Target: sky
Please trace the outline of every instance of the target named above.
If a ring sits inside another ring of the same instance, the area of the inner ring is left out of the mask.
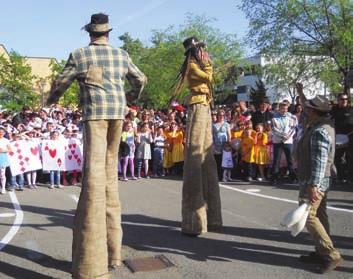
[[[59,60],[66,59],[71,51],[88,44],[89,38],[86,32],[80,29],[89,22],[92,14],[102,12],[109,15],[110,24],[113,29],[110,35],[110,44],[120,47],[121,43],[118,37],[127,31],[133,38],[137,38],[148,45],[152,30],[163,30],[171,25],[178,26],[184,23],[187,13],[198,15],[203,15],[217,20],[211,25],[218,28],[223,32],[237,35],[240,41],[245,36],[248,28],[248,22],[242,12],[237,6],[241,0],[219,0],[215,1],[187,0],[132,0],[128,1],[110,0],[62,0],[58,1],[46,0],[13,0],[1,2],[0,32],[0,44],[4,45],[8,51],[13,50],[24,56],[41,57],[53,57]]]

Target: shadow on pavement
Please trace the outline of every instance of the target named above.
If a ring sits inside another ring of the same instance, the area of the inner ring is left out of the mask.
[[[59,260],[52,257],[48,255],[32,250],[8,244],[1,252],[2,254],[4,253],[15,256],[23,258],[24,260],[28,260],[36,263],[44,267],[54,269],[60,270],[64,272],[70,273],[71,267],[71,262],[63,260]],[[18,279],[18,278],[29,279],[39,279],[54,278],[43,274],[30,269],[25,268],[17,265],[16,266],[11,264],[0,261],[0,273],[5,274],[8,276]]]
[[[160,219],[142,215],[123,215],[123,228],[124,234],[123,243],[137,250],[152,251],[158,253],[167,253],[183,255],[188,258],[198,261],[205,261],[209,260],[222,261],[228,261],[237,260],[276,266],[285,266],[310,271],[314,271],[314,266],[300,263],[298,259],[299,255],[308,253],[306,251],[284,247],[265,244],[254,241],[248,242],[244,242],[240,239],[230,241],[226,240],[214,239],[203,237],[191,238],[186,236],[182,236],[180,232],[180,223],[173,221]],[[262,229],[231,227],[224,227],[220,233],[230,235],[255,239],[260,241],[264,240],[295,244],[296,243],[312,245],[310,240],[308,234],[303,234],[298,238],[294,239],[285,231]],[[339,248],[352,249],[351,239],[347,237],[336,236],[332,237]],[[353,268],[341,267],[337,270],[344,272],[353,272]],[[353,256],[343,256],[346,261],[353,261]],[[286,254],[291,254],[294,256],[284,255]]]
[[[7,263],[0,261],[0,274],[4,274],[10,277],[18,279],[49,279],[53,278],[53,277],[42,274],[25,268],[17,266]]]
[[[29,227],[34,228],[40,230],[46,230],[47,227],[65,227],[70,229],[72,228],[73,218],[76,210],[63,210],[43,207],[24,205],[21,204],[21,208],[23,212],[33,213],[35,214],[39,214],[46,217],[49,222],[45,224],[32,224],[24,222],[21,225],[21,227]],[[12,203],[0,202],[0,207],[9,208],[13,208]],[[8,224],[0,223],[0,225],[5,226],[12,226],[12,224]]]

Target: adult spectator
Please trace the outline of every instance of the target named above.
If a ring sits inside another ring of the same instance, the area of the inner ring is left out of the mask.
[[[288,111],[292,113],[293,114],[295,114],[295,110],[298,105],[302,105],[303,106],[302,100],[301,96],[296,96],[295,101],[295,103],[291,103],[289,106]]]
[[[273,144],[273,172],[272,179],[274,184],[278,184],[279,174],[280,160],[282,155],[282,151],[284,152],[291,181],[294,181],[296,177],[294,172],[292,155],[293,141],[293,137],[295,133],[296,122],[296,118],[290,113],[288,113],[288,105],[285,103],[280,103],[279,107],[279,111],[275,114],[272,120]]]
[[[29,116],[31,113],[32,112],[29,106],[25,105],[24,107],[23,105],[22,111],[15,115],[12,120],[12,124],[15,128],[16,127],[20,124],[22,124],[27,125]]]
[[[337,100],[337,106],[333,107],[332,111],[331,113],[335,123],[336,134],[346,135],[348,138],[348,142],[343,143],[341,142],[336,142],[337,146],[335,157],[335,162],[338,172],[337,177],[340,181],[345,182],[348,180],[353,181],[352,177],[353,163],[353,109],[350,105],[348,95],[344,93],[338,95]]]
[[[257,124],[261,124],[265,125],[268,121],[271,121],[273,116],[271,112],[268,110],[268,106],[264,99],[259,103],[258,108],[252,115],[251,119],[253,123],[253,125],[255,128]]]
[[[293,116],[294,114],[297,119],[298,123],[301,123],[303,110],[303,106],[302,105],[298,103],[299,104],[296,104],[293,111]]]
[[[249,110],[245,101],[239,101],[239,106],[240,112],[242,116],[246,117],[246,120],[250,120],[251,116],[251,111]]]
[[[223,109],[219,109],[217,113],[217,120],[212,126],[212,131],[214,147],[214,154],[217,165],[217,171],[219,180],[221,180],[223,176],[222,168],[221,163],[222,165],[222,154],[225,144],[231,140],[231,132],[230,125],[229,123],[225,121],[225,112]]]
[[[317,270],[320,273],[326,273],[334,269],[341,263],[342,259],[339,252],[335,248],[330,237],[330,233],[329,222],[326,210],[327,194],[331,185],[332,181],[331,177],[334,163],[335,143],[335,134],[332,121],[328,114],[330,107],[328,100],[319,95],[305,103],[308,120],[308,126],[299,142],[295,153],[298,164],[298,175],[300,188],[299,193],[299,201],[301,205],[309,199],[311,206],[306,223],[306,227],[313,239],[315,244],[315,252],[300,257],[301,261],[314,263],[318,263]]]
[[[121,49],[113,47],[108,43],[110,28],[107,15],[100,13],[91,16],[91,22],[83,27],[90,34],[90,42],[89,46],[78,49],[71,53],[63,71],[53,83],[48,100],[48,104],[56,103],[60,97],[72,83],[75,79],[79,82],[81,106],[83,110],[84,132],[84,163],[82,183],[82,188],[74,220],[73,243],[72,275],[74,279],[93,278],[109,278],[108,266],[115,267],[121,264],[121,242],[122,238],[121,219],[121,208],[118,196],[118,180],[117,176],[118,162],[118,149],[122,131],[122,126],[125,115],[127,101],[132,101],[139,93],[146,82],[146,77],[132,62],[127,52]],[[134,90],[125,96],[124,86],[125,79],[129,82]]]

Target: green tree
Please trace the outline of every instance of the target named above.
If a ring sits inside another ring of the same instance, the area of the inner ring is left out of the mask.
[[[27,105],[34,106],[38,105],[39,95],[33,91],[33,82],[36,77],[32,74],[32,70],[31,66],[26,63],[26,59],[14,51],[11,51],[8,59],[3,56],[5,55],[0,56],[0,85],[1,89],[0,100],[3,107],[7,109],[17,111],[21,109],[23,105]]]
[[[226,80],[231,82],[230,74],[241,57],[241,47],[235,35],[231,34],[225,34],[218,29],[212,26],[214,19],[210,19],[204,16],[196,16],[188,13],[185,23],[177,27],[170,26],[164,30],[152,30],[151,45],[146,47],[138,40],[134,40],[126,33],[119,38],[124,42],[122,48],[127,50],[135,64],[148,76],[148,84],[141,99],[141,103],[158,108],[165,107],[173,92],[173,85],[180,67],[184,59],[184,50],[182,44],[183,40],[190,36],[196,36],[205,42],[214,64],[215,80],[216,86],[222,86]]]
[[[327,85],[331,88],[337,88],[337,75],[333,77],[330,81],[328,77],[323,77],[327,70],[327,66],[332,62],[326,57],[310,56],[298,56],[300,55],[293,56],[289,54],[283,54],[274,58],[268,57],[269,61],[264,67],[264,75],[266,82],[275,88],[279,94],[286,93],[291,97],[293,103],[297,94],[296,89],[296,83],[299,82],[303,83],[306,88],[317,88],[318,85],[322,85],[322,81],[325,80]],[[308,89],[306,92],[310,95],[315,95],[315,92],[310,92]]]
[[[256,88],[252,87],[251,86],[250,93],[250,99],[255,106],[257,106],[260,102],[265,100],[266,98],[267,100],[267,89],[265,86],[264,82],[260,79],[257,81],[256,82]]]
[[[350,0],[243,0],[240,7],[245,13],[250,22],[250,30],[248,34],[248,43],[261,52],[270,55],[274,58],[284,53],[292,55],[299,55],[323,57],[329,57],[330,61],[322,71],[322,78],[332,77],[327,82],[331,84],[337,83],[341,83],[341,90],[348,92],[348,85],[347,78],[349,70],[353,63],[353,2]],[[336,76],[339,80],[333,81],[332,76]],[[315,64],[318,61],[310,61]]]
[[[79,96],[80,92],[78,82],[75,80],[71,85],[66,91],[62,98],[60,98],[59,103],[61,105],[65,107],[72,106],[78,107],[79,103]],[[52,72],[50,79],[53,81],[57,75],[61,73],[64,68],[66,64],[66,60],[62,60],[58,63],[54,60],[52,60],[50,64],[50,65]]]

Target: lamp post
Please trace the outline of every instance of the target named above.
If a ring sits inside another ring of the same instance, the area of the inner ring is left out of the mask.
[[[46,84],[46,80],[45,79],[41,79],[40,83],[41,95],[41,105],[43,109],[44,106],[44,88]]]

